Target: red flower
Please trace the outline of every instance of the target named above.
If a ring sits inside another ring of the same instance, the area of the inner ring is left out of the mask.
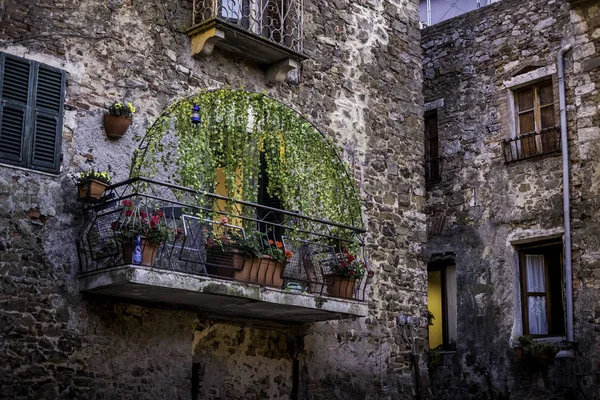
[[[369,276],[373,276],[374,275],[374,271],[373,270],[369,270],[368,273]]]
[[[293,255],[293,253],[289,250],[285,250],[285,255],[286,259],[290,259]]]
[[[140,210],[139,215],[141,218],[145,218],[149,215],[146,212],[141,211]]]
[[[125,206],[130,207],[134,204],[133,203],[131,200],[127,199],[125,200],[123,200],[121,204]]]
[[[133,215],[133,211],[131,210],[126,210],[125,213],[126,216],[130,216]]]

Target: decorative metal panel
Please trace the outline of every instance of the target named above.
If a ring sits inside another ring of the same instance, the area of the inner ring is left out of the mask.
[[[303,5],[302,0],[194,0],[193,7],[193,25],[199,25],[212,19],[216,19],[264,38],[272,42],[297,52],[302,52],[302,25]]]

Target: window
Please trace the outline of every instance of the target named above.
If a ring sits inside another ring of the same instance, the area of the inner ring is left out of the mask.
[[[519,248],[522,302],[523,335],[542,336],[563,335],[565,331],[564,325],[565,321],[564,317],[562,267],[562,243],[549,243],[537,244]]]
[[[40,63],[12,56],[4,53],[0,53],[0,162],[50,172],[58,172],[60,165],[60,154],[65,78],[64,72]]]
[[[552,152],[560,149],[560,135],[555,123],[554,88],[552,80],[546,80],[514,91],[515,125],[516,138],[505,143],[505,156],[507,162],[527,158]]]
[[[426,182],[432,182],[441,179],[441,159],[439,155],[438,125],[437,120],[437,111],[434,110],[425,114],[424,118],[425,126],[425,176]]]
[[[428,309],[434,318],[430,320],[429,331],[429,348],[434,349],[440,347],[445,350],[456,350],[457,326],[457,314],[456,269],[453,260],[442,260],[428,263]]]

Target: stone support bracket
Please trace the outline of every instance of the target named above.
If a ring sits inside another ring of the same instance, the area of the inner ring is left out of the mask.
[[[273,64],[269,66],[266,72],[266,77],[267,83],[271,85],[275,85],[280,84],[285,81],[288,72],[294,69],[299,68],[300,64],[298,61],[290,58],[288,58]]]
[[[220,41],[225,39],[225,32],[220,29],[215,27],[205,31],[196,35],[191,38],[191,53],[193,57],[200,57],[209,56],[213,51],[216,44]]]

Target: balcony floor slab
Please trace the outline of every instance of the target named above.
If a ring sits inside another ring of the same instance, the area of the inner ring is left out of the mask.
[[[291,293],[284,290],[247,283],[236,282],[136,265],[124,265],[81,274],[79,280],[81,292],[122,298],[136,301],[170,305],[196,309],[226,317],[256,319],[290,323],[306,323],[355,317],[365,317],[368,313],[367,303],[310,294]]]

